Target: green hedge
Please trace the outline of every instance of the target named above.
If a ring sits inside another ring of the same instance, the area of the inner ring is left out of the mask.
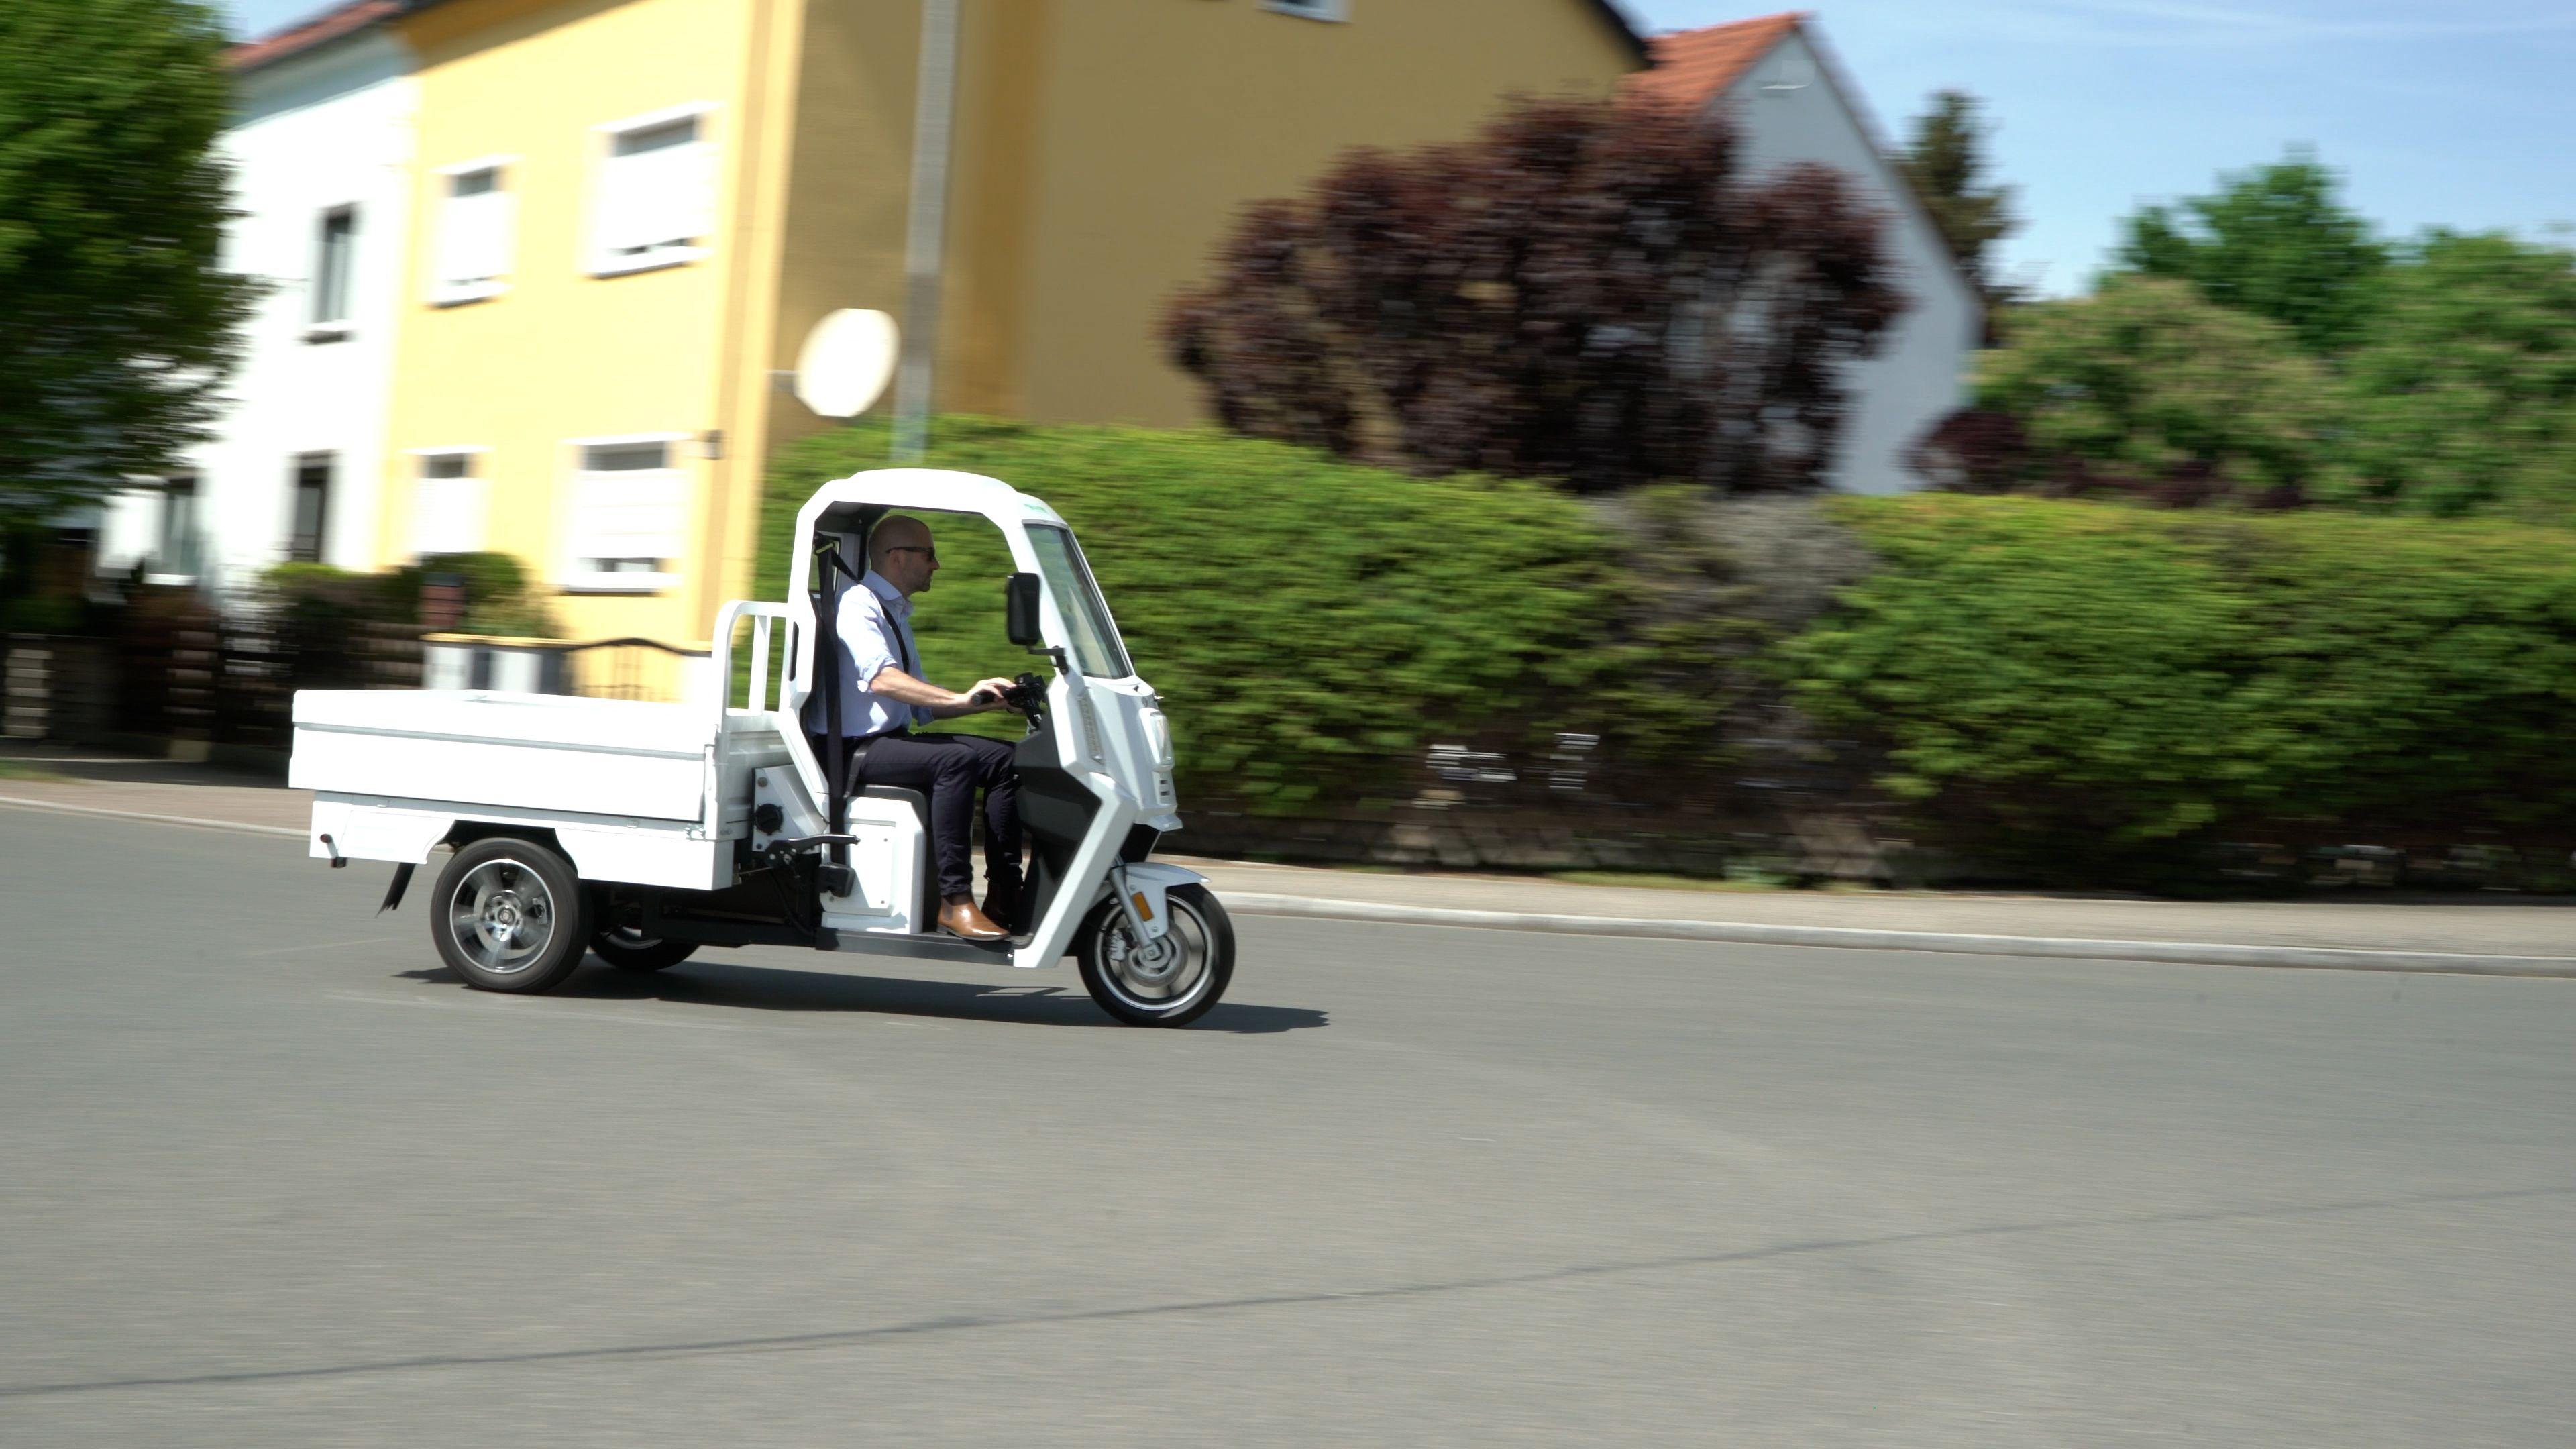
[[[2043,873],[2100,878],[2198,869],[2192,847],[2262,829],[2335,828],[2358,840],[2483,826],[2559,839],[2576,813],[2576,533],[2498,524],[2271,514],[2169,512],[2029,499],[1923,496],[1832,504],[1882,560],[1829,620],[1783,646],[1781,661],[1805,707],[1884,746],[1887,785],[1974,852]]]
[[[1023,424],[949,415],[933,424],[928,464],[995,476],[1047,500],[1075,527],[1142,675],[1165,697],[1179,746],[1185,798],[1287,813],[1321,800],[1347,805],[1400,788],[1405,770],[1435,738],[1488,734],[1501,721],[1526,734],[1552,723],[1578,685],[1604,678],[1624,657],[1603,647],[1601,624],[1617,607],[1609,539],[1578,502],[1537,486],[1471,477],[1424,480],[1348,464],[1311,451],[1211,433]],[[1001,581],[1010,568],[990,527],[933,517],[943,567],[915,618],[925,671],[949,685],[1030,667],[1003,639]],[[824,481],[886,464],[887,429],[868,421],[784,447],[771,464],[760,556],[760,596],[783,598],[796,509]]]

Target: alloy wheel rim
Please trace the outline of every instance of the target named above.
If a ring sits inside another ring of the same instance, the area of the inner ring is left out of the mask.
[[[478,968],[493,975],[510,975],[529,969],[553,939],[559,920],[551,892],[536,871],[524,862],[506,857],[484,862],[469,871],[448,903],[450,936],[459,951]]]
[[[1162,1011],[1189,1003],[1210,981],[1210,934],[1204,918],[1179,899],[1169,899],[1170,927],[1156,952],[1138,944],[1121,915],[1103,924],[1102,957],[1105,976],[1115,993],[1142,1009]]]

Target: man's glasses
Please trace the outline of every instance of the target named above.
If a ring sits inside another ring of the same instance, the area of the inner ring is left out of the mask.
[[[885,552],[919,552],[928,557],[931,561],[936,562],[938,554],[934,546],[889,546]]]

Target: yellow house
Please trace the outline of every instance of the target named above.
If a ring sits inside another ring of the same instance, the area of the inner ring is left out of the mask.
[[[381,561],[482,546],[516,553],[551,588],[574,636],[703,640],[718,604],[748,589],[764,460],[778,444],[825,425],[779,385],[810,325],[844,306],[900,313],[921,0],[416,0],[392,23],[416,57],[418,186],[388,436]],[[1193,386],[1162,359],[1153,332],[1164,300],[1204,270],[1209,251],[1243,202],[1299,190],[1342,149],[1464,136],[1509,92],[1606,92],[1642,63],[1642,44],[1604,0],[962,0],[936,406],[1045,420],[1185,424],[1199,413]]]

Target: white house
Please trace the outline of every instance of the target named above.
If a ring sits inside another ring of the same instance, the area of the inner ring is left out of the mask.
[[[1791,13],[1654,37],[1650,42],[1654,66],[1630,81],[1635,90],[1688,105],[1728,111],[1738,128],[1743,168],[1755,176],[1795,162],[1817,162],[1846,174],[1890,218],[1889,247],[1911,305],[1881,340],[1877,355],[1853,365],[1846,380],[1851,400],[1830,481],[1840,490],[1867,493],[1906,491],[1922,485],[1903,465],[1902,453],[1915,439],[1963,401],[1968,362],[1982,331],[1982,299],[1908,182],[1889,160],[1886,148],[1816,31],[1812,14]]]
[[[398,0],[356,0],[278,34],[233,48],[237,111],[219,146],[233,168],[233,205],[241,214],[227,226],[222,264],[268,287],[245,327],[243,358],[215,435],[168,478],[121,496],[105,509],[99,541],[101,568],[120,572],[140,561],[154,582],[193,582],[217,594],[238,591],[270,565],[289,560],[372,567],[400,278],[410,193],[416,87],[411,57],[382,22],[399,10]]]

